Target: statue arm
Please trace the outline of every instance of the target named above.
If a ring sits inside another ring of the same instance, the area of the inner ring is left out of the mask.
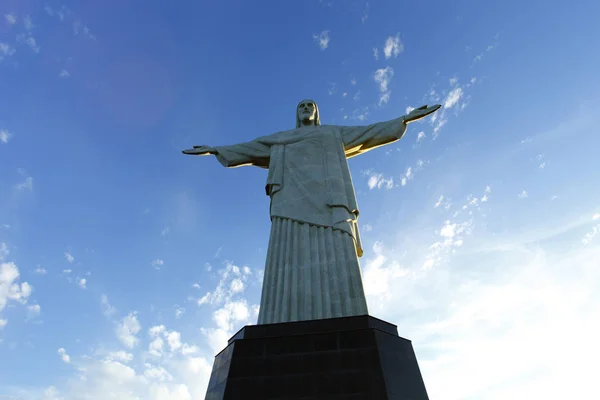
[[[249,142],[225,146],[215,146],[217,160],[225,167],[254,166],[262,168],[269,168],[270,150],[270,146],[267,145],[258,141],[253,141]]]
[[[190,155],[206,155],[210,154],[215,156],[222,165],[229,168],[249,165],[264,168],[269,168],[270,150],[270,146],[260,141],[257,140],[249,142],[231,145],[210,147],[211,146],[194,146],[194,149],[184,150],[183,153]]]
[[[366,126],[346,127],[340,127],[346,155],[349,158],[358,155],[375,148],[401,139],[405,133],[407,128],[407,124],[417,121],[433,113],[439,109],[442,105],[437,104],[433,106],[424,105],[418,108],[414,109],[408,114],[393,120],[374,124]]]
[[[358,155],[373,149],[396,141],[402,138],[406,130],[407,126],[403,117],[389,121],[377,123],[366,126],[344,126],[340,127],[345,153],[348,158]]]

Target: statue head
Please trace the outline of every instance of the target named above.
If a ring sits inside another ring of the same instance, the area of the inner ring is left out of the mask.
[[[305,99],[300,102],[297,107],[296,114],[296,129],[304,125],[312,125],[316,126],[320,125],[319,111],[317,105],[314,101],[309,99]]]

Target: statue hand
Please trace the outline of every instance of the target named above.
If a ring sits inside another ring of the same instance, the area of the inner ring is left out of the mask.
[[[438,104],[430,107],[426,105],[420,107],[412,110],[411,112],[404,117],[404,122],[407,124],[421,119],[431,114],[441,108],[441,105]]]
[[[193,146],[193,149],[187,149],[182,151],[183,154],[192,155],[202,155],[217,154],[217,152],[215,148],[209,146],[203,145],[199,146]]]

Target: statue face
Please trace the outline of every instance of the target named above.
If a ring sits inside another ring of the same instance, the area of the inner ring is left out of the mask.
[[[298,105],[297,114],[299,121],[314,121],[316,117],[316,107],[315,103],[310,100],[304,100]]]

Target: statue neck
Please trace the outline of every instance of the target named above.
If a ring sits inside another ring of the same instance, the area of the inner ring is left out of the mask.
[[[315,121],[313,120],[301,120],[301,126],[315,126]]]

